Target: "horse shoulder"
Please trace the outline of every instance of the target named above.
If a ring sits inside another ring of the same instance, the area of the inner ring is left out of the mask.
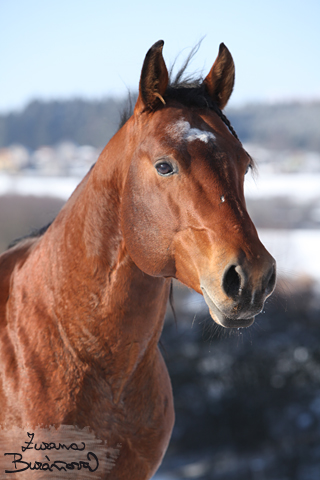
[[[34,237],[21,242],[0,255],[0,356],[2,367],[0,380],[0,412],[1,410],[0,421],[1,426],[8,418],[6,417],[7,409],[6,390],[9,384],[18,384],[18,367],[15,352],[8,330],[7,304],[11,294],[11,287],[14,274],[15,268],[21,268],[28,257],[31,249],[36,240]]]

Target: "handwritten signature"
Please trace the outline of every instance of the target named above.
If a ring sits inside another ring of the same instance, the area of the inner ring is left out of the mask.
[[[60,460],[51,461],[49,457],[45,455],[47,461],[41,462],[38,461],[30,462],[23,460],[23,455],[19,453],[4,453],[4,456],[13,456],[12,464],[14,464],[14,470],[5,470],[5,473],[17,473],[25,471],[29,469],[32,470],[39,470],[52,472],[58,470],[58,471],[77,470],[86,469],[91,472],[95,472],[99,466],[99,462],[97,456],[92,452],[88,452],[86,457],[87,461],[75,461],[67,462]],[[52,450],[64,450],[83,451],[85,448],[85,443],[81,442],[82,446],[80,446],[76,443],[72,443],[69,445],[65,445],[64,443],[42,442],[39,444],[33,444],[34,433],[26,432],[30,440],[25,442],[26,446],[20,446],[23,453],[27,450],[35,450],[39,451]]]

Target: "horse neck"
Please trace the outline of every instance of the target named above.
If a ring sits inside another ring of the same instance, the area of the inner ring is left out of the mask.
[[[110,360],[109,355],[126,358],[126,352],[137,359],[147,352],[156,352],[159,338],[161,333],[168,295],[170,280],[147,276],[135,265],[128,254],[121,229],[120,218],[121,199],[132,153],[125,125],[109,143],[102,153],[97,163],[72,196],[42,240],[42,249],[50,255],[51,273],[51,290],[55,292],[55,311],[73,349],[77,355],[85,356],[92,355],[96,358]]]

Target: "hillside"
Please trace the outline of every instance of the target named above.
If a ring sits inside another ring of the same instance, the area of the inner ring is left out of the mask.
[[[42,145],[53,145],[65,141],[71,141],[79,145],[90,145],[100,148],[104,146],[115,132],[118,126],[121,115],[126,105],[126,99],[107,98],[100,101],[91,101],[80,99],[47,102],[39,101],[30,102],[21,112],[14,112],[4,115],[0,115],[0,148],[15,144],[21,144],[33,150]],[[320,151],[320,101],[318,102],[277,104],[273,105],[265,104],[250,105],[245,107],[228,109],[226,112],[242,141],[254,143],[273,149],[306,150]]]

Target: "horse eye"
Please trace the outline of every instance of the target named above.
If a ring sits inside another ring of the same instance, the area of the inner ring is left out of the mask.
[[[159,174],[165,176],[173,173],[173,167],[170,163],[164,162],[160,162],[162,163],[158,163],[155,168]]]
[[[245,175],[248,173],[249,169],[253,168],[252,167],[250,163],[247,167],[246,172],[245,170]]]

